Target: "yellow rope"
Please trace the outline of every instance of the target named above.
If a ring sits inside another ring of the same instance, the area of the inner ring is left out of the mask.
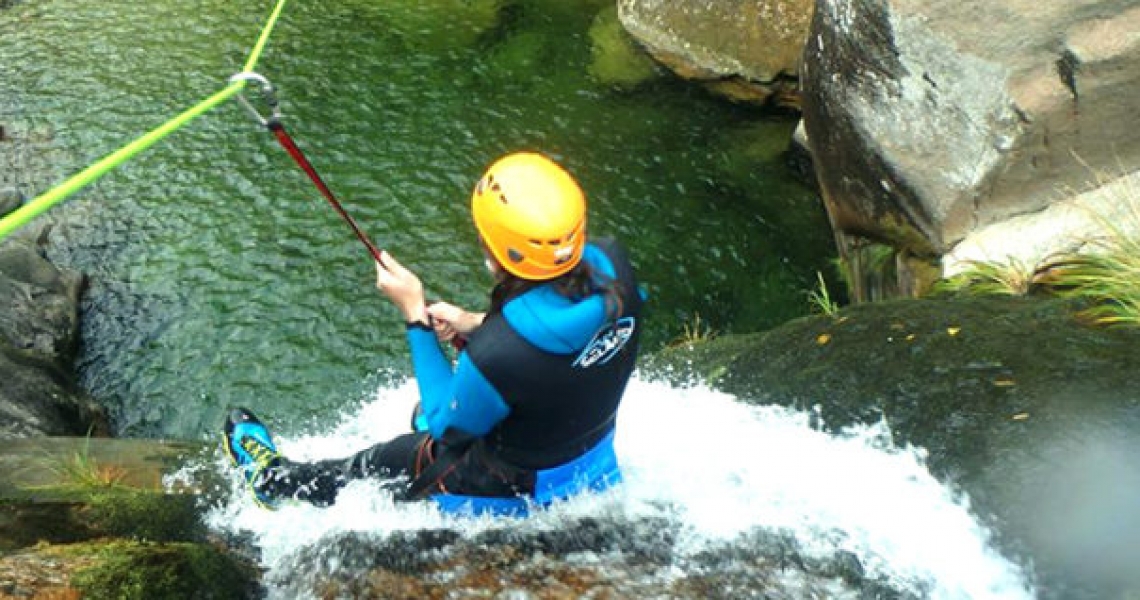
[[[67,198],[192,120],[241,92],[245,85],[244,79],[232,82],[223,89],[163,124],[94,163],[72,177],[0,219],[0,241],[39,215]],[[279,0],[262,30],[258,39],[248,58],[243,70],[248,72],[253,70],[284,7],[286,0]]]

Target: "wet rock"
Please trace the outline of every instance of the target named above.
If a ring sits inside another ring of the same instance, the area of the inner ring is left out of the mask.
[[[869,0],[818,0],[802,63],[803,113],[822,189],[837,231],[885,242],[919,256],[939,257],[982,228],[1039,211],[1129,172],[1140,154],[1140,140],[1125,126],[1138,111],[1140,78],[1124,65],[1136,65],[1140,50],[1133,33],[1140,24],[1140,8],[1133,1],[1101,0],[1077,3],[1042,3],[1029,0],[942,3]],[[1004,244],[1020,244],[1028,232],[992,236],[985,249],[992,261],[1006,255]],[[1052,219],[1053,227],[1031,231],[1046,246],[1067,223]]]
[[[661,519],[578,518],[541,531],[531,528],[496,528],[471,537],[444,530],[379,535],[346,533],[331,536],[289,558],[285,567],[271,574],[273,585],[291,596],[425,598],[445,597],[538,598],[591,598],[767,599],[791,597],[779,590],[798,590],[804,593],[796,597],[859,597],[865,590],[878,590],[881,598],[907,598],[879,582],[864,580],[859,562],[846,555],[828,559],[805,559],[792,535],[779,532],[757,531],[685,558],[675,547],[682,524]]]
[[[818,183],[806,131],[801,119],[794,131],[786,155],[786,163],[791,171],[800,181],[814,189],[818,189]]]
[[[41,256],[36,243],[25,237],[10,239],[0,246],[0,296],[7,300],[0,310],[0,379],[6,382],[0,391],[0,438],[23,437],[35,435],[83,435],[88,433],[105,434],[108,430],[105,413],[75,383],[73,369],[78,347],[78,301],[85,281],[81,274],[59,269]]]
[[[734,100],[757,104],[798,105],[797,79],[801,55],[813,11],[811,0],[780,1],[708,0],[619,0],[618,7],[621,23],[657,60],[683,77],[703,82],[716,91]]]
[[[0,340],[17,349],[34,353],[56,363],[62,368],[70,367],[74,360],[78,341],[78,301],[85,282],[83,275],[72,271],[61,270],[41,256],[34,245],[16,242],[0,245],[0,296],[9,299],[0,316]]]
[[[1140,451],[1140,357],[1140,329],[1091,328],[1076,319],[1076,305],[1055,298],[1001,297],[893,301],[845,308],[837,318],[823,316],[799,319],[765,333],[720,338],[707,343],[666,351],[652,358],[646,370],[675,378],[698,377],[748,402],[778,404],[818,412],[820,426],[836,432],[851,424],[886,422],[896,445],[913,445],[927,449],[929,468],[941,480],[966,492],[976,513],[995,529],[1002,551],[1034,563],[1042,598],[1121,598],[1140,589],[1140,575],[1127,562],[1140,553],[1140,464],[1133,459]]]
[[[5,188],[0,188],[0,216],[6,215],[17,209],[24,203],[25,199],[22,193],[16,187],[7,187]],[[0,131],[0,141],[2,141],[2,131]]]

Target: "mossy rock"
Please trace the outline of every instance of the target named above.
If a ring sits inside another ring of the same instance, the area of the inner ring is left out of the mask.
[[[227,552],[212,545],[180,543],[166,544],[118,543],[97,549],[98,562],[76,572],[72,579],[72,586],[82,591],[85,598],[93,600],[119,600],[169,598],[202,599],[239,599],[256,597],[258,590],[256,569]]]
[[[0,551],[9,551],[43,542],[68,543],[107,537],[118,537],[135,540],[157,542],[182,541],[200,541],[207,537],[197,497],[117,487],[103,489],[49,488],[37,490],[35,497],[25,495],[23,500],[9,500],[0,504]]]
[[[204,539],[206,533],[196,496],[168,494],[151,491],[122,489],[109,489],[93,492],[83,507],[79,509],[79,517],[87,521],[95,529],[106,535],[148,541],[198,541]]]
[[[493,68],[491,75],[513,84],[517,84],[517,80],[524,80],[532,74],[537,74],[543,71],[558,41],[542,33],[529,31],[511,35],[497,44],[492,51],[491,62]]]

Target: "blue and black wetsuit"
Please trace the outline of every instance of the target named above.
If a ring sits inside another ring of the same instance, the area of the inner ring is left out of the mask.
[[[623,249],[610,239],[586,246],[583,258],[598,279],[616,290],[616,303],[599,292],[574,301],[557,292],[554,282],[536,285],[504,300],[469,337],[453,368],[429,327],[412,324],[407,333],[421,398],[421,411],[414,420],[415,431],[365,450],[348,459],[307,464],[284,462],[266,484],[276,496],[291,496],[318,504],[331,504],[338,489],[350,478],[407,476],[394,489],[411,499],[431,497],[445,510],[510,513],[524,512],[528,503],[545,504],[587,489],[601,489],[621,479],[613,446],[616,411],[636,361],[642,299],[633,270]]]

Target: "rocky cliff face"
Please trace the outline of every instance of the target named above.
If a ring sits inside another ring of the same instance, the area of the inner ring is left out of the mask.
[[[1101,0],[1077,3],[1028,1],[935,3],[916,0],[819,0],[805,52],[802,74],[804,119],[825,200],[837,230],[886,242],[920,255],[939,257],[982,230],[1046,208],[1131,171],[1140,161],[1140,139],[1125,126],[1140,110],[1140,3],[1135,0]],[[1056,236],[1056,230],[1020,227],[1021,242],[1046,241]],[[989,244],[993,260],[1010,253],[1007,244]],[[1060,250],[1045,243],[1045,252]]]

